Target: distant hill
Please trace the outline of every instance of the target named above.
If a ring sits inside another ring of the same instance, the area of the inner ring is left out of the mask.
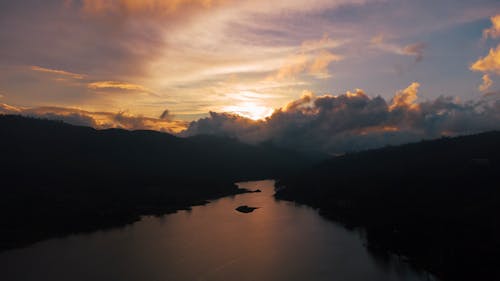
[[[332,158],[296,175],[283,178],[277,185],[277,198],[303,203],[319,208],[320,213],[350,227],[363,229],[367,239],[369,249],[380,256],[390,253],[406,257],[412,264],[429,270],[446,280],[500,280],[499,256],[500,252],[500,145],[500,132],[491,132],[475,135],[441,139],[354,153]]]
[[[294,152],[267,145],[255,146],[244,144],[232,139],[204,136],[181,138],[155,131],[128,131],[119,129],[99,130],[87,127],[74,126],[62,122],[36,119],[9,115],[0,115],[0,146],[2,150],[0,168],[0,229],[0,249],[14,246],[57,235],[118,225],[136,220],[139,215],[153,213],[160,214],[202,203],[207,199],[242,192],[233,183],[238,180],[270,178],[296,172],[311,164],[312,160]]]

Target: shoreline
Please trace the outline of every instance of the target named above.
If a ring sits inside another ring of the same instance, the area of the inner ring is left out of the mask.
[[[88,215],[79,217],[75,221],[68,225],[66,221],[41,217],[38,219],[45,220],[49,223],[44,227],[40,227],[25,225],[15,228],[4,226],[0,235],[0,252],[25,248],[37,243],[52,239],[64,238],[68,236],[82,234],[87,234],[99,231],[105,231],[123,228],[140,221],[143,216],[162,216],[175,213],[184,210],[189,210],[195,206],[202,206],[210,203],[210,201],[240,194],[251,193],[251,190],[239,188],[225,192],[220,192],[210,195],[205,198],[188,200],[176,205],[163,205],[135,206],[134,210],[123,209],[114,213],[102,214],[99,216]]]

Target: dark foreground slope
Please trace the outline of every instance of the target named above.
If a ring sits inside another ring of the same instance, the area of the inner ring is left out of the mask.
[[[276,198],[291,200],[317,207],[322,214],[350,226],[362,229],[366,236],[369,249],[380,254],[392,253],[408,258],[413,264],[431,271],[446,280],[500,280],[500,132],[491,132],[477,135],[442,139],[345,155],[331,159],[300,175],[287,178],[278,183]]]
[[[302,169],[309,161],[294,153],[269,146],[249,146],[230,139],[203,136],[185,139],[163,133],[150,131],[100,130],[69,125],[61,122],[26,118],[18,116],[0,116],[0,144],[1,150],[0,175],[0,250],[25,244],[53,236],[120,225],[134,221],[142,214],[159,214],[185,208],[195,204],[200,204],[211,198],[244,192],[232,184],[237,180],[274,177]]]

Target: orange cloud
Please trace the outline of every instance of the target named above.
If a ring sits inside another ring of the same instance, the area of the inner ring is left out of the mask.
[[[88,84],[88,88],[97,90],[100,89],[115,89],[132,91],[136,91],[151,92],[150,90],[143,86],[136,84],[124,82],[114,81],[96,81],[98,82],[93,82]]]
[[[418,97],[418,90],[420,86],[419,82],[414,82],[404,90],[398,92],[393,98],[392,103],[389,107],[390,112],[391,111],[399,107],[403,107],[411,109],[415,109],[419,107],[418,106],[415,102]]]
[[[470,66],[470,70],[485,73],[482,77],[482,82],[478,88],[481,92],[485,92],[492,86],[493,82],[488,73],[500,75],[500,45],[499,43],[495,49],[491,48],[486,56],[480,58]],[[500,38],[500,14],[495,16],[491,17],[492,27],[488,28],[483,31],[483,39],[492,38]]]
[[[342,44],[339,41],[331,39],[328,35],[329,34],[324,34],[322,38],[318,40],[307,40],[303,42],[301,46],[301,50],[304,52],[308,52],[320,50],[333,48],[337,47]]]
[[[187,125],[186,121],[173,120],[170,118],[165,118],[165,112],[158,118],[147,117],[139,115],[130,114],[125,111],[116,113],[108,112],[93,112],[74,108],[56,107],[36,107],[32,108],[12,106],[0,103],[0,114],[15,114],[55,120],[61,120],[68,123],[76,125],[89,126],[97,129],[120,128],[130,130],[153,130],[174,133],[178,133],[186,129]]]
[[[11,106],[7,104],[3,103],[0,103],[0,114],[19,114],[21,111],[21,109],[17,107]]]
[[[255,121],[264,119],[268,117],[273,113],[273,109],[258,103],[250,102],[245,102],[234,105],[228,106],[223,107],[222,110],[229,113],[234,114],[248,118]]]
[[[488,55],[479,59],[471,65],[470,70],[475,71],[486,73],[494,73],[498,75],[500,75],[500,44],[498,45],[497,45],[496,49],[490,49]]]
[[[348,91],[344,94],[349,98],[351,98],[361,96],[366,96],[366,95],[363,89],[356,88],[354,92]]]
[[[489,28],[483,31],[483,39],[492,38],[499,38],[500,36],[500,14],[492,17],[491,16],[492,27]]]
[[[175,12],[184,7],[191,6],[195,6],[205,8],[207,8],[225,1],[219,0],[140,0],[142,1],[134,0],[83,0],[82,8],[85,13],[90,14],[122,13],[127,14],[170,14]]]
[[[290,102],[285,105],[282,110],[285,111],[292,111],[304,106],[310,105],[310,104],[314,99],[315,97],[313,93],[309,91],[305,91],[302,96],[298,99]]]
[[[489,76],[488,74],[484,74],[482,78],[482,83],[479,87],[479,89],[481,92],[485,92],[486,91],[492,86],[493,82]]]
[[[331,76],[328,71],[328,67],[332,62],[341,60],[342,56],[331,53],[329,49],[339,46],[339,42],[331,39],[325,34],[320,40],[307,40],[302,43],[299,51],[294,55],[287,59],[278,71],[272,78],[280,80],[283,79],[290,78],[303,73],[313,76],[319,79],[324,79]]]
[[[370,97],[360,90],[339,95],[330,95],[316,96],[308,91],[300,98],[290,102],[283,108],[275,110],[271,116],[258,122],[233,114],[211,112],[209,117],[191,122],[187,130],[180,134],[186,136],[208,134],[234,137],[249,143],[267,142],[295,149],[307,151],[321,151],[329,153],[337,153],[379,147],[389,144],[407,143],[425,138],[434,138],[444,135],[452,135],[500,129],[500,118],[497,105],[484,100],[463,103],[452,97],[442,97],[421,102],[417,101],[419,84],[414,82],[405,89],[397,92],[390,103],[380,96]]]
[[[287,61],[278,71],[274,78],[278,79],[279,80],[292,77],[305,71],[306,68],[309,63],[310,59],[308,56],[304,55],[295,55],[287,60]]]
[[[70,72],[62,70],[58,70],[54,69],[46,68],[38,66],[31,66],[30,69],[34,71],[52,74],[60,75],[69,77],[75,79],[83,79],[85,76],[86,75]]]
[[[330,77],[330,75],[328,71],[328,66],[329,66],[331,62],[338,61],[342,58],[341,57],[337,55],[331,53],[331,52],[323,50],[315,57],[309,66],[308,71],[309,69],[309,74],[321,79]]]

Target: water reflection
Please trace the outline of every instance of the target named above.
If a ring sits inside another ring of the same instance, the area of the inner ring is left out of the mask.
[[[0,270],[3,280],[118,280],[260,280],[385,280],[428,280],[426,276],[411,270],[403,263],[398,264],[377,262],[367,251],[358,235],[322,218],[313,209],[282,201],[275,201],[273,197],[273,181],[241,182],[240,187],[252,189],[261,189],[262,193],[251,193],[216,200],[205,206],[194,207],[192,211],[184,211],[161,217],[145,217],[139,222],[122,229],[83,235],[76,235],[63,239],[55,239],[36,244],[31,247],[0,253]],[[235,211],[236,207],[242,205],[261,207],[248,214]]]

